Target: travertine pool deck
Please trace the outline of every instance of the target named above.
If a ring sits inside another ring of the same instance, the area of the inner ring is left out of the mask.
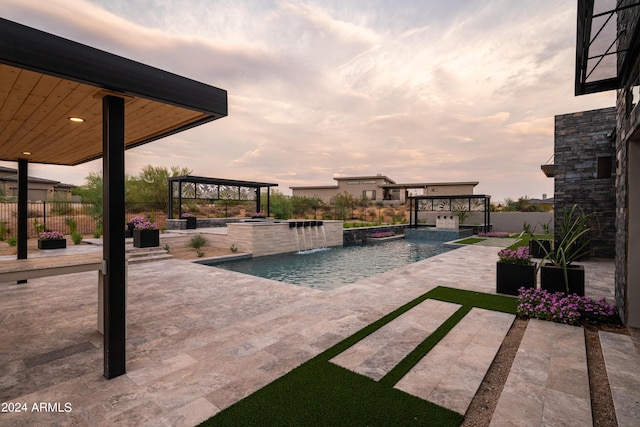
[[[79,425],[192,426],[206,419],[386,314],[437,286],[447,286],[495,294],[495,264],[499,247],[468,246],[330,291],[318,291],[177,260],[169,260],[129,266],[128,274],[127,374],[109,381],[103,378],[102,336],[95,330],[96,302],[94,274],[86,273],[30,280],[24,285],[0,283],[0,402],[27,403],[28,412],[0,413],[0,425],[24,426],[41,425]],[[587,295],[596,298],[613,296],[613,263],[607,259],[586,261]],[[617,392],[627,400],[623,406],[632,417],[640,414],[638,391],[624,389],[637,383],[616,381]],[[636,346],[617,345],[624,353],[610,359],[612,370],[616,360],[635,365],[625,367],[638,373],[640,365]],[[33,403],[58,404],[59,412],[33,412]]]

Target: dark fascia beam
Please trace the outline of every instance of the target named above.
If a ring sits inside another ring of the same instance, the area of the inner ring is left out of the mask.
[[[583,94],[588,58],[593,10],[594,4],[594,0],[578,0],[577,5],[577,19],[576,52],[575,75],[575,96]]]
[[[264,187],[279,186],[275,183],[270,183],[247,181],[214,178],[195,176],[189,175],[187,176],[172,177],[168,178],[168,182],[184,182],[200,184],[221,185],[237,186],[251,188],[260,188]]]
[[[218,118],[228,115],[227,94],[225,90],[208,85],[94,48],[1,18],[0,19],[0,62],[13,66],[58,77],[133,96],[137,96],[205,113]]]

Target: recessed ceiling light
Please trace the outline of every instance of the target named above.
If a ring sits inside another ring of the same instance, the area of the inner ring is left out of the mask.
[[[68,117],[69,120],[73,122],[84,122],[85,120],[83,118],[77,117]]]
[[[23,155],[27,155],[27,156],[32,154],[31,152],[26,151],[22,152]]]

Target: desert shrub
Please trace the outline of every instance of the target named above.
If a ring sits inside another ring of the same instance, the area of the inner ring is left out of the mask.
[[[191,237],[190,241],[187,244],[187,246],[196,249],[196,251],[200,250],[200,248],[206,245],[207,241],[201,234],[199,234]]]
[[[1,221],[0,224],[0,241],[5,241],[7,237],[8,229],[7,231],[7,226],[5,221]]]
[[[77,245],[81,244],[83,239],[83,237],[82,233],[75,231],[74,230],[71,234],[71,238],[74,244]]]
[[[10,236],[12,237],[7,238],[7,240],[6,240],[10,247],[11,245],[12,247],[17,245],[17,240],[15,236]]]
[[[74,218],[70,217],[69,217],[65,219],[65,224],[68,226],[70,234],[73,235],[77,230],[77,222]]]

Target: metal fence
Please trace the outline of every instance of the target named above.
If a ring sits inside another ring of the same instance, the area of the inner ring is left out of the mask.
[[[56,201],[28,202],[27,212],[28,238],[37,238],[40,231],[58,231],[64,234],[70,234],[68,223],[70,217],[77,224],[77,231],[83,234],[95,234],[100,231],[100,224],[94,213],[94,206],[87,203]],[[142,203],[135,202],[126,204],[125,222],[136,216],[142,216],[155,222],[160,229],[166,227],[167,208],[164,204]],[[17,235],[17,202],[0,202],[0,240]]]

